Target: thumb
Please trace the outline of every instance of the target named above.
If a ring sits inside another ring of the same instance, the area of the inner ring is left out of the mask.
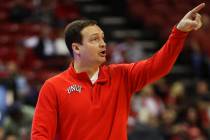
[[[195,18],[195,22],[196,20],[197,25],[194,30],[198,30],[202,25],[201,15],[197,13]]]
[[[197,13],[196,12],[195,20],[196,22],[200,22],[201,20],[201,15]]]
[[[189,25],[190,25],[192,29],[194,29],[198,26],[198,22],[194,21],[190,21]]]

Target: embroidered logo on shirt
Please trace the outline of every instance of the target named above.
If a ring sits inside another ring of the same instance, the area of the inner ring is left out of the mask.
[[[82,87],[81,85],[77,85],[75,84],[70,86],[67,88],[68,95],[69,94],[73,93],[71,92],[76,92],[81,93]]]

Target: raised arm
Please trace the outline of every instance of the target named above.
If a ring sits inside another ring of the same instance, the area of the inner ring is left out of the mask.
[[[197,13],[205,6],[204,2],[187,13],[179,22],[173,29],[167,41],[164,45],[158,52],[148,59],[131,64],[127,65],[128,67],[128,80],[129,78],[128,84],[131,83],[131,92],[134,92],[140,89],[147,84],[148,84],[156,80],[157,80],[167,74],[171,69],[174,64],[184,45],[185,40],[187,35],[190,31],[199,29],[202,25],[201,19],[201,15]]]

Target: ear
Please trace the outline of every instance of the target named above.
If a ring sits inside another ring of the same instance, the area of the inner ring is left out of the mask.
[[[72,43],[72,48],[74,53],[78,55],[80,54],[80,45],[77,43]]]

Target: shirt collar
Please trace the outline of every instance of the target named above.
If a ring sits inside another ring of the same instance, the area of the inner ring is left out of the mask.
[[[96,81],[97,81],[99,73],[99,67],[97,70],[90,79],[93,85]]]
[[[69,75],[76,79],[77,79],[81,81],[87,81],[91,82],[90,78],[89,78],[87,73],[86,72],[82,72],[78,73],[76,72],[73,66],[73,63],[71,63],[68,69],[68,71]],[[100,66],[98,72],[98,79],[94,82],[97,83],[104,83],[108,81],[108,77],[109,77],[105,69],[106,69],[106,66]]]

